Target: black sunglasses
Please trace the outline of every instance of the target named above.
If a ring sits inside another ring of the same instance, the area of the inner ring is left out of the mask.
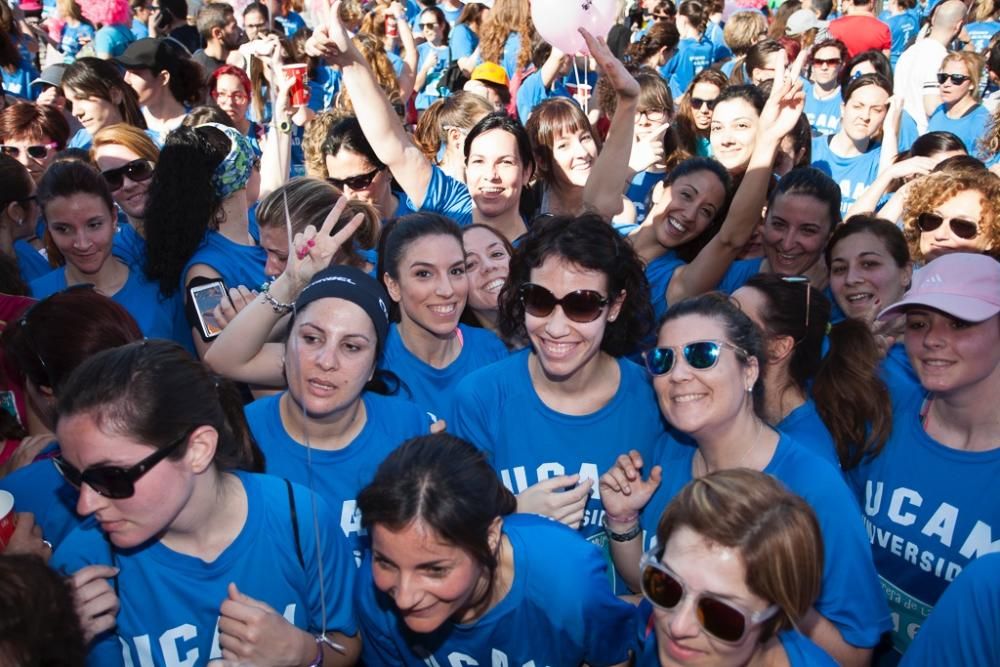
[[[22,149],[21,147],[10,145],[0,145],[0,152],[13,158],[18,159],[22,150],[25,150],[28,156],[34,159],[41,160],[46,158],[51,150],[57,147],[57,143],[51,142],[47,144],[30,145]]]
[[[419,23],[418,26],[422,29],[431,29],[435,28],[439,25],[436,21],[431,23]]]
[[[749,355],[744,349],[723,341],[705,340],[690,343],[680,348],[685,360],[690,367],[696,370],[708,370],[716,365],[721,355],[722,348],[732,349],[744,361]],[[669,374],[676,364],[676,357],[675,348],[669,347],[657,347],[642,353],[647,369],[651,375],[659,376]]]
[[[520,298],[526,313],[536,317],[547,317],[552,313],[556,306],[561,306],[566,317],[575,322],[580,323],[592,322],[599,317],[603,308],[609,303],[609,299],[592,290],[576,290],[565,295],[561,298],[557,298],[548,289],[536,284],[528,283],[521,286],[519,293]]]
[[[751,628],[768,620],[780,611],[780,607],[772,605],[763,610],[750,613],[734,603],[706,591],[696,594],[694,607],[698,623],[707,633],[724,642],[733,644],[741,642]],[[655,606],[668,611],[673,611],[680,605],[688,594],[686,584],[655,555],[654,549],[643,556],[640,565],[642,594]]]
[[[151,161],[142,159],[137,159],[117,168],[103,171],[102,174],[108,186],[112,192],[119,190],[123,186],[125,176],[134,182],[143,182],[150,179],[154,172],[155,166]]]
[[[950,74],[942,72],[937,73],[937,79],[940,84],[944,84],[949,78],[952,84],[957,85],[961,85],[971,79],[971,77],[967,75],[957,74],[954,73]]]
[[[326,179],[327,182],[342,190],[346,187],[354,191],[362,190],[368,188],[378,173],[382,171],[382,167],[377,167],[371,171],[344,179],[339,179],[330,177]]]
[[[711,99],[711,100],[692,97],[690,101],[692,108],[701,110],[703,107],[707,107],[711,112],[715,107],[718,99]]]
[[[129,468],[124,468],[117,466],[96,466],[88,468],[81,472],[71,465],[60,455],[53,458],[53,463],[60,474],[72,485],[78,489],[85,483],[102,496],[113,499],[124,499],[132,497],[135,492],[135,483],[158,463],[187,442],[194,429],[190,429],[182,436]]]
[[[978,223],[972,221],[960,218],[949,218],[947,221],[952,232],[958,237],[966,240],[975,238],[979,233]],[[946,220],[943,216],[933,213],[920,213],[917,218],[917,225],[922,232],[932,232],[941,226]]]

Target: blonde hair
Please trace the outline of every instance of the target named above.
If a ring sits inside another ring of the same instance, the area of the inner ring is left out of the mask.
[[[979,233],[985,236],[988,250],[984,252],[1000,260],[1000,178],[985,169],[971,170],[960,170],[935,172],[923,177],[911,187],[903,208],[903,228],[913,261],[920,264],[925,260],[919,248],[921,232],[917,222],[920,214],[934,211],[936,207],[962,192],[973,191],[981,195],[982,214],[979,221]]]
[[[329,177],[323,148],[330,129],[334,124],[347,115],[337,110],[326,110],[315,115],[305,126],[302,141],[302,147],[304,155],[304,164],[307,176],[322,179]]]
[[[952,62],[962,63],[965,67],[970,78],[971,82],[970,94],[973,99],[979,101],[979,86],[984,65],[984,61],[983,57],[976,53],[968,51],[950,51],[942,61],[940,67],[943,68],[947,63]]]
[[[786,490],[777,480],[762,472],[741,468],[717,471],[689,482],[669,504],[660,519],[657,532],[658,544],[665,548],[674,532],[683,527],[687,527],[712,543],[739,551],[746,571],[746,585],[752,593],[780,607],[780,613],[763,625],[759,642],[764,643],[775,634],[796,626],[809,612],[820,593],[824,558],[822,536],[816,516],[810,506],[800,497]]]
[[[96,162],[96,152],[99,147],[107,145],[121,145],[137,155],[141,159],[156,163],[160,153],[159,149],[146,133],[140,129],[125,123],[118,123],[104,127],[93,136],[91,151],[91,159]]]
[[[768,26],[766,18],[759,11],[740,11],[733,14],[725,24],[723,31],[723,37],[726,44],[735,56],[743,56],[755,44],[763,39],[762,35],[766,35]]]

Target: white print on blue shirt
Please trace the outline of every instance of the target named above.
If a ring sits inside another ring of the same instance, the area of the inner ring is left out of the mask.
[[[469,667],[482,665],[479,661],[463,653],[455,651],[448,655],[447,662],[443,664],[432,655],[427,652],[427,657],[422,658],[428,667]],[[491,658],[490,667],[550,667],[544,663],[537,663],[534,659],[520,665],[516,662],[510,663],[507,654],[495,647],[491,652]],[[419,647],[415,647],[415,652],[427,651]]]

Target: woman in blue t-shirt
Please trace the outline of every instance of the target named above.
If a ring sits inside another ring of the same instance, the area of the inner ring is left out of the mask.
[[[463,320],[498,334],[498,301],[500,293],[506,283],[509,272],[509,266],[514,250],[509,241],[492,228],[485,225],[473,224],[463,229],[463,243],[466,259],[466,269],[470,285],[466,311]]]
[[[64,63],[69,64],[75,61],[77,53],[85,46],[93,41],[96,32],[93,24],[84,17],[80,5],[74,0],[57,0],[56,5],[58,18],[62,20],[63,24],[58,31],[58,40]]]
[[[871,651],[891,622],[873,564],[869,540],[860,518],[860,509],[838,470],[799,442],[767,425],[764,413],[765,388],[760,375],[767,361],[762,335],[749,317],[726,296],[715,293],[682,301],[670,308],[659,330],[658,346],[644,354],[662,412],[674,429],[658,443],[653,459],[644,458],[635,450],[620,456],[615,466],[601,477],[600,491],[606,512],[604,520],[617,570],[634,591],[640,584],[638,563],[644,547],[649,549],[661,512],[686,483],[716,470],[747,468],[770,474],[807,501],[816,513],[824,543],[822,591],[801,630],[843,664],[866,665]]]
[[[73,113],[82,126],[66,145],[71,148],[90,148],[93,136],[101,129],[113,124],[124,123],[146,130],[146,122],[139,108],[137,95],[134,89],[125,82],[120,70],[111,62],[84,56],[66,68],[61,84],[68,102],[72,105]]]
[[[425,109],[437,99],[447,95],[448,91],[442,89],[444,75],[451,62],[451,54],[448,44],[450,28],[443,11],[434,5],[422,11],[418,20],[418,24],[425,41],[418,46],[418,56],[416,80],[414,85],[416,110],[420,111]]]
[[[217,658],[263,664],[294,658],[296,664],[349,665],[357,658],[360,640],[349,600],[356,573],[348,545],[336,529],[330,507],[306,489],[272,476],[252,474],[264,463],[243,416],[240,395],[233,385],[216,377],[176,345],[165,341],[142,341],[97,354],[85,362],[68,378],[58,409],[57,433],[63,453],[54,461],[64,477],[79,490],[78,513],[96,518],[69,534],[50,563],[71,578],[79,614],[91,647],[90,661],[103,665],[137,664],[143,655],[165,665],[181,654],[195,661]],[[317,575],[327,582],[326,588],[316,585]],[[336,651],[328,642],[340,643],[343,652]]]
[[[114,256],[113,249],[118,227],[113,200],[105,178],[91,165],[78,161],[61,161],[49,166],[36,192],[47,226],[47,233],[66,264],[30,282],[31,292],[37,298],[43,298],[73,285],[90,284],[98,291],[123,305],[137,321],[145,336],[152,338],[166,338],[190,346],[190,334],[177,324],[183,320],[180,299],[160,295],[157,285],[146,277],[141,270]]]
[[[992,257],[967,253],[951,253],[934,259],[914,274],[913,286],[901,300],[880,314],[881,318],[905,317],[904,345],[922,386],[922,392],[894,402],[893,433],[883,450],[847,475],[862,508],[875,562],[894,617],[892,644],[896,651],[904,653],[943,592],[972,560],[995,551],[1000,508],[994,488],[1000,471],[1000,424],[996,418],[996,398],[1000,389],[1000,266]]]
[[[364,528],[371,534],[372,551],[362,565],[354,601],[364,639],[362,659],[368,665],[538,665],[623,667],[629,663],[635,638],[634,607],[615,597],[607,586],[601,554],[565,527],[543,518],[516,514],[516,499],[502,484],[484,457],[474,446],[449,434],[436,434],[408,440],[381,464],[371,484],[361,492],[358,502]]]
[[[688,483],[670,503],[658,521],[656,546],[644,555],[639,575],[644,599],[638,610],[641,648],[636,667],[669,667],[696,657],[706,664],[728,665],[786,664],[792,667],[832,667],[836,664],[823,650],[799,632],[820,592],[824,557],[819,524],[810,506],[768,475],[745,469],[716,471]]]
[[[768,360],[762,371],[765,389],[764,416],[769,423],[835,466],[851,468],[865,456],[880,449],[888,437],[891,426],[891,407],[886,386],[878,379],[879,350],[867,322],[850,319],[830,324],[830,301],[802,277],[756,274],[732,294],[732,298],[760,329],[765,339]],[[844,396],[865,396],[864,401],[843,401]]]

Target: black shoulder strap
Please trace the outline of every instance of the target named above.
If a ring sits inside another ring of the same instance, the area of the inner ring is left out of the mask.
[[[301,547],[300,534],[299,530],[296,506],[292,485],[290,481],[285,479],[288,494],[290,510],[290,514],[293,532],[296,554],[301,567],[305,570],[305,565]]]

